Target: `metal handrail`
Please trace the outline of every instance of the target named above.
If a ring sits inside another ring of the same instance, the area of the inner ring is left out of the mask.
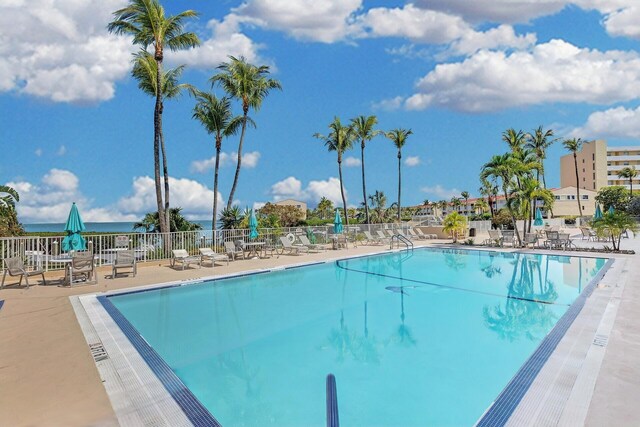
[[[339,416],[338,412],[337,391],[335,376],[332,374],[328,374],[326,380],[326,423],[327,427],[339,427]]]
[[[414,246],[414,244],[408,238],[401,234],[395,234],[391,237],[390,244],[390,249],[393,249],[393,245],[394,239],[398,242],[397,245],[398,249],[399,248],[400,241],[401,242],[405,244],[407,250],[411,249],[413,252]]]

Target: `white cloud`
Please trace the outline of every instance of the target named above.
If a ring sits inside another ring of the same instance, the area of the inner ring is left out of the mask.
[[[629,109],[622,107],[617,107],[602,111],[598,111],[590,114],[585,124],[579,127],[573,129],[568,133],[568,137],[578,137],[586,139],[614,137],[627,138],[640,138],[640,107],[633,109]]]
[[[448,51],[450,54],[469,55],[474,53],[482,49],[495,49],[499,50],[512,48],[519,49],[525,49],[535,44],[537,39],[536,35],[532,33],[528,33],[524,35],[517,35],[513,27],[506,25],[501,25],[483,32],[481,31],[468,31],[460,38],[454,41]]]
[[[76,175],[69,171],[57,169],[53,168],[42,178],[43,185],[44,184],[52,189],[57,190],[68,192],[75,192],[78,188],[79,181]]]
[[[486,2],[479,1],[459,0],[415,0],[416,6],[437,10],[458,15],[471,22],[493,22],[520,23],[527,22],[538,17],[554,14],[562,9],[570,1],[564,0],[494,0]]]
[[[111,99],[115,92],[115,82],[125,77],[130,69],[130,54],[134,49],[127,38],[106,33],[106,24],[111,18],[111,12],[127,3],[123,0],[106,0],[99,2],[84,0],[67,1],[63,0],[35,0],[25,1],[17,0],[10,2],[3,2],[0,7],[0,91],[12,91],[44,98],[59,102],[96,102]]]
[[[449,200],[453,197],[459,197],[461,192],[461,191],[455,188],[447,189],[438,184],[434,186],[426,186],[421,188],[420,190],[425,193],[435,197],[436,198]]]
[[[258,26],[274,30],[283,31],[297,39],[330,43],[343,40],[357,29],[352,25],[356,13],[362,6],[362,0],[298,0],[294,1],[284,0],[248,0],[232,11],[246,21]]]
[[[232,55],[236,57],[245,57],[250,63],[265,62],[260,58],[259,50],[264,46],[257,44],[242,32],[240,27],[244,19],[235,14],[229,14],[220,21],[212,18],[207,24],[207,28],[211,30],[211,35],[208,39],[201,40],[201,45],[196,48],[185,51],[172,52],[167,58],[172,64],[185,64],[200,68],[207,69],[215,67],[228,60],[228,56]]]
[[[41,157],[43,153],[43,150],[41,148],[37,148],[34,152],[34,153],[37,157]]]
[[[372,109],[375,110],[390,111],[398,109],[402,107],[404,100],[403,96],[397,96],[390,99],[386,99],[372,104]]]
[[[345,167],[356,167],[361,165],[361,160],[355,157],[351,156],[344,158]]]
[[[310,181],[306,188],[303,188],[302,182],[293,176],[291,176],[272,185],[271,192],[275,201],[291,198],[305,201],[318,202],[323,196],[335,203],[342,203],[340,188],[340,182],[338,178],[332,177],[326,180],[314,180]],[[345,188],[345,198],[348,198],[347,193]]]
[[[519,51],[510,53],[482,50],[461,62],[439,64],[416,84],[417,92],[405,100],[404,105],[407,109],[419,110],[434,106],[444,107],[460,111],[477,112],[494,111],[512,107],[553,102],[583,102],[595,104],[609,104],[614,102],[631,100],[640,96],[640,59],[637,53],[612,50],[603,52],[594,49],[580,48],[561,40],[552,40],[547,43],[537,45],[529,51]]]
[[[192,172],[199,173],[204,173],[215,168],[215,156],[211,157],[212,158],[201,160],[192,161],[190,168]],[[261,156],[261,154],[257,151],[244,153],[242,156],[242,167],[249,169],[256,167]],[[235,165],[237,160],[237,152],[227,153],[221,151],[219,166],[224,167],[230,165]]]
[[[414,167],[419,165],[421,162],[419,156],[408,156],[405,160],[404,162],[406,166],[410,167]]]
[[[59,156],[64,156],[67,152],[67,148],[63,145],[61,145],[58,149],[56,153]]]
[[[252,207],[254,211],[258,210],[267,204],[265,203],[267,202],[254,202]]]

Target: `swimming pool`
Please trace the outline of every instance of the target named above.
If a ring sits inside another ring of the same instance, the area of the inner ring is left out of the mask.
[[[338,261],[294,269],[113,296],[107,298],[217,420],[224,426],[298,426],[325,425],[325,376],[333,372],[337,381],[341,423],[346,426],[471,425],[479,419],[576,299],[605,266],[606,259],[474,251],[421,249]]]

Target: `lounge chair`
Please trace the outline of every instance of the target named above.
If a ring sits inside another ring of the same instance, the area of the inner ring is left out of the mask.
[[[302,246],[306,246],[309,250],[309,251],[314,250],[318,252],[325,249],[324,245],[319,244],[315,244],[310,242],[306,235],[300,235],[298,237],[302,245]],[[298,245],[293,245],[296,246]]]
[[[136,261],[135,254],[134,250],[116,251],[115,260],[112,266],[112,273],[111,278],[115,279],[117,275],[119,269],[132,269],[133,276],[135,277],[137,273],[137,266]]]
[[[237,248],[236,244],[233,242],[228,241],[224,243],[225,251],[226,254],[230,260],[235,260],[239,257],[242,257],[244,260],[244,252],[241,248]]]
[[[280,241],[283,246],[283,252],[287,250],[289,254],[294,254],[292,253],[299,254],[301,250],[307,253],[308,253],[310,249],[306,246],[302,245],[293,245],[286,236],[280,236]]]
[[[173,256],[171,260],[171,267],[174,267],[179,262],[182,266],[182,270],[184,270],[185,266],[189,266],[191,264],[197,264],[200,268],[202,263],[202,258],[199,256],[193,256],[189,255],[185,249],[172,249]]]
[[[428,238],[424,235],[421,235],[417,233],[414,229],[410,228],[407,230],[410,237],[414,239],[418,239],[423,240]]]
[[[429,234],[425,233],[419,228],[415,228],[414,230],[418,235],[426,239],[437,239],[437,235],[435,234]]]
[[[496,245],[494,246],[502,247],[504,242],[504,239],[502,234],[500,230],[488,230],[489,238],[484,242],[488,245],[491,246]]]
[[[390,242],[390,237],[386,236],[382,230],[377,230],[376,232],[378,235],[382,243],[387,244],[391,243]]]
[[[588,241],[593,240],[594,242],[597,238],[597,235],[595,231],[587,227],[580,227],[581,232],[582,236],[582,240],[586,240]]]
[[[228,266],[230,260],[228,255],[226,254],[217,253],[210,248],[199,248],[200,255],[203,261],[208,260],[206,261],[211,261],[211,266],[213,267],[216,261],[226,261]]]
[[[364,233],[366,240],[368,244],[376,244],[374,245],[382,244],[381,238],[372,236],[370,232],[369,231],[365,231],[362,233]]]
[[[85,281],[92,281],[96,284],[98,283],[98,279],[96,270],[96,266],[93,253],[88,251],[81,251],[75,252],[71,255],[71,262],[68,267],[69,286],[72,286],[78,275],[83,277]]]
[[[23,277],[25,278],[26,282],[27,290],[30,286],[28,278],[34,276],[41,275],[43,283],[46,285],[46,281],[43,270],[36,270],[28,271],[26,268],[22,259],[18,257],[13,257],[11,258],[5,258],[4,260],[6,269],[5,269],[2,281],[0,285],[0,289],[4,288],[5,279],[7,274],[12,277],[20,276],[19,286],[21,285]]]

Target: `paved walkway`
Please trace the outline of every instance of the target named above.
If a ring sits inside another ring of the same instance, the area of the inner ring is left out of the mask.
[[[314,254],[232,262],[228,267],[174,270],[162,262],[140,267],[136,278],[105,279],[111,270],[100,270],[100,283],[70,289],[56,286],[36,286],[29,289],[10,287],[0,291],[0,300],[6,300],[0,312],[0,426],[106,426],[117,425],[117,421],[69,301],[70,295],[101,292],[156,283],[197,278],[303,262],[376,252],[385,247],[363,246],[345,251],[330,251]],[[631,276],[623,296],[589,411],[588,425],[598,426],[609,425],[623,426],[640,425],[640,363],[640,298],[640,270],[639,255],[634,255],[628,264]],[[623,248],[633,248],[640,254],[640,239],[628,239],[623,242]],[[52,272],[49,277],[59,277],[60,273]]]

